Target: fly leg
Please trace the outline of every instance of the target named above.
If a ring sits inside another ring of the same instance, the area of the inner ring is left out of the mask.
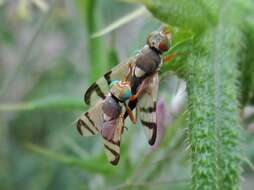
[[[190,52],[172,52],[172,53],[168,55],[163,57],[163,62],[170,62],[172,59],[178,55],[184,55],[185,56],[190,54]]]
[[[136,94],[129,97],[130,102],[131,101],[135,101],[144,90],[145,90],[146,86],[147,86],[145,80],[146,82],[146,78],[141,84]]]
[[[121,126],[120,124],[121,128],[118,130],[120,130],[120,134],[123,134],[124,130],[128,131],[128,129],[124,124],[124,115],[122,112],[119,116],[120,120],[123,122]]]
[[[136,118],[133,113],[132,111],[126,103],[124,103],[124,105],[129,116],[131,121],[132,121],[133,124],[137,123],[136,122]]]
[[[132,63],[129,63],[128,65],[129,69],[128,72],[123,81],[126,82],[128,81],[131,76],[132,72]]]
[[[139,88],[138,89],[138,90],[135,95],[130,96],[129,99],[131,101],[133,101],[137,99],[140,95],[141,94],[142,94],[144,90],[146,90],[149,84],[153,78],[154,76],[154,74],[152,74],[152,75],[143,80]],[[156,71],[155,73],[157,73]]]
[[[168,62],[172,60],[177,54],[176,52],[172,52],[171,54],[164,57],[163,58],[163,62]]]

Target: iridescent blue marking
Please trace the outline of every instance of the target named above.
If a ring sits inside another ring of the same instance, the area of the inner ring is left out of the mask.
[[[110,88],[115,84],[116,84],[120,81],[116,80],[112,80],[109,86],[110,86]]]
[[[120,98],[124,101],[128,100],[131,95],[132,95],[131,90],[127,89],[124,90],[124,95]]]

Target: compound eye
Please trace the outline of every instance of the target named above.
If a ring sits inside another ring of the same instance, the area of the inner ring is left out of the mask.
[[[109,87],[111,88],[115,85],[119,83],[119,81],[118,80],[114,80],[110,83]]]
[[[155,38],[157,34],[158,36],[158,33],[157,32],[153,32],[149,34],[147,38],[147,45],[149,45],[149,47],[154,47],[156,44],[156,39]]]
[[[170,44],[169,44],[168,40],[164,40],[160,42],[159,45],[159,49],[161,52],[165,52],[166,51],[170,48]]]
[[[161,26],[159,31],[161,31],[164,35],[168,35],[168,34],[172,33],[172,28],[168,25],[163,25]]]

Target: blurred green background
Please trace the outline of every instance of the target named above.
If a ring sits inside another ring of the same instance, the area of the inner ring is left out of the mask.
[[[149,147],[140,126],[133,126],[127,121],[128,131],[123,135],[121,149],[121,159],[119,165],[115,167],[108,163],[99,137],[84,138],[80,136],[74,126],[75,119],[87,109],[83,100],[83,95],[88,85],[110,68],[119,63],[124,61],[144,45],[147,34],[156,29],[162,24],[140,6],[112,0],[77,0],[73,1],[63,0],[0,0],[0,190],[23,189],[29,190],[40,189],[60,189],[64,190],[75,189],[174,189],[178,190],[190,189],[190,163],[186,138],[186,124],[185,120],[186,101],[185,82],[172,73],[167,74],[161,82],[159,100],[162,116],[161,115],[160,146]],[[254,173],[251,161],[254,161],[254,125],[253,106],[247,105],[243,110],[244,125],[243,142],[242,147],[247,153],[242,182],[242,189],[247,190],[253,189],[254,183]],[[94,33],[108,27],[112,23],[127,15],[137,12],[141,12],[134,19],[106,35],[95,38],[90,38]]]

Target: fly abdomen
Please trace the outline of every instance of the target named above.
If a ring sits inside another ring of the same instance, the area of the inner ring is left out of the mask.
[[[108,95],[105,99],[103,104],[102,106],[102,110],[104,114],[106,114],[109,119],[114,119],[118,118],[121,112],[121,107],[115,98],[114,98],[110,95]]]
[[[104,120],[103,125],[101,131],[102,136],[106,139],[109,140],[113,139],[115,131],[116,125],[116,119],[111,119],[113,120],[105,121]],[[104,113],[103,118],[105,115]]]

